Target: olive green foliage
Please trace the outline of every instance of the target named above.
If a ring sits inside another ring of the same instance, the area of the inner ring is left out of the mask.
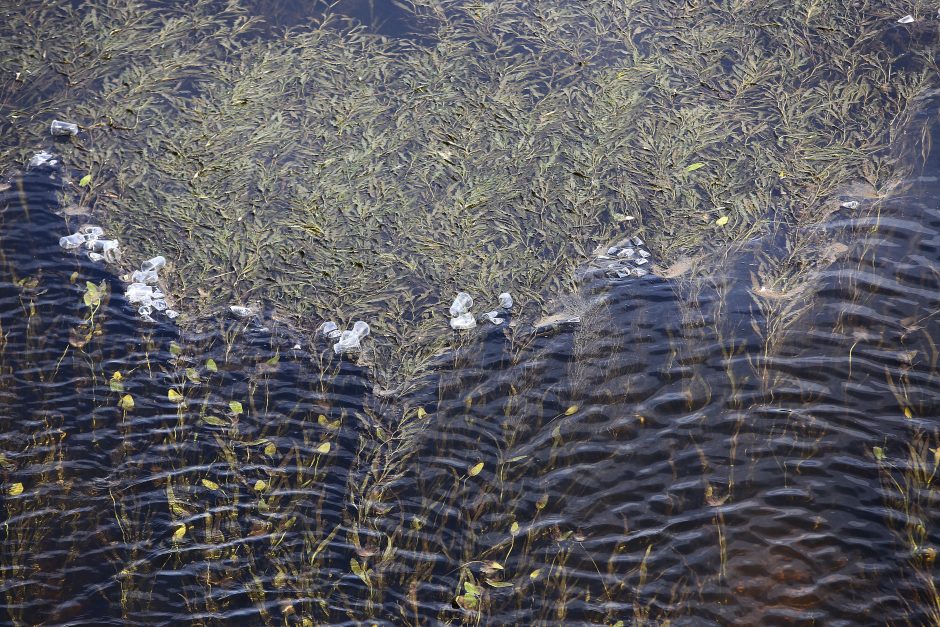
[[[308,330],[325,318],[372,323],[377,373],[385,385],[407,380],[450,344],[445,309],[456,289],[468,290],[486,310],[503,289],[538,310],[551,297],[574,289],[574,270],[599,245],[626,232],[642,234],[666,265],[683,258],[722,259],[742,240],[819,223],[837,206],[832,197],[848,181],[866,181],[879,193],[899,175],[888,148],[930,88],[936,71],[927,44],[936,33],[931,21],[899,25],[896,18],[913,11],[918,18],[936,10],[929,2],[779,0],[702,2],[637,0],[566,2],[417,0],[410,7],[419,36],[388,39],[330,14],[297,30],[265,35],[243,6],[202,1],[171,9],[101,0],[73,9],[57,3],[11,2],[0,21],[0,163],[21,165],[33,149],[48,144],[47,124],[54,117],[76,121],[86,132],[62,149],[67,164],[94,184],[75,191],[121,239],[128,269],[144,256],[162,252],[172,261],[166,287],[192,319],[233,301],[261,300]],[[773,268],[778,276],[799,271],[801,243],[794,239]]]

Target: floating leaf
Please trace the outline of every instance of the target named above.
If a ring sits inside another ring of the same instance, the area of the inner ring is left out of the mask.
[[[131,395],[126,394],[119,399],[118,405],[123,411],[128,411],[134,408],[135,403]]]
[[[909,407],[905,407],[903,411],[904,414],[906,418],[911,419],[912,419],[913,416],[912,411]]]
[[[329,441],[327,441],[320,444],[316,449],[317,453],[325,454],[329,453],[331,449],[331,445]]]
[[[279,355],[276,355],[266,361],[265,364],[269,366],[275,366],[278,364],[279,360]]]
[[[206,368],[210,372],[217,372],[218,370],[216,362],[212,358],[208,358],[205,364]]]
[[[426,410],[422,407],[418,407],[417,412],[417,418],[419,419],[423,419],[426,415],[427,414]]]
[[[566,410],[564,415],[566,416],[570,416],[577,412],[579,408],[577,405],[572,405]]]
[[[11,496],[17,496],[23,493],[24,489],[23,483],[18,482],[10,485],[7,493]]]
[[[484,462],[479,462],[470,468],[468,472],[469,476],[473,477],[479,474],[482,470],[484,466]]]
[[[96,307],[100,304],[102,296],[102,288],[89,281],[86,284],[86,290],[83,296],[83,303],[90,308],[92,307]]]
[[[884,448],[875,446],[877,447],[873,447],[873,453],[876,460],[881,461],[885,458]]]
[[[177,356],[181,355],[182,351],[182,347],[177,343],[175,341],[171,341],[169,348],[169,351],[172,355]]]
[[[208,415],[203,418],[203,419],[207,424],[220,427],[226,427],[230,426],[230,423],[224,420],[214,416]]]
[[[518,522],[513,522],[510,528],[510,532],[512,536],[514,536],[518,535],[520,528]]]
[[[480,593],[480,589],[473,583],[469,581],[465,581],[463,585],[466,593],[472,595],[478,596]]]
[[[208,479],[202,479],[201,481],[202,485],[211,490],[218,490],[220,486],[215,482]]]
[[[484,581],[492,587],[497,588],[509,588],[513,587],[513,583],[504,581],[496,581],[488,578]]]
[[[545,508],[547,505],[549,498],[547,492],[540,497],[536,503],[536,507],[539,511]]]
[[[483,563],[483,571],[487,573],[491,573],[504,570],[503,565],[498,562],[492,560],[488,560]]]
[[[685,168],[686,172],[692,172],[697,170],[707,165],[703,162],[695,162]]]
[[[184,401],[184,396],[172,388],[168,390],[167,396],[170,401],[179,404]]]
[[[476,610],[479,606],[479,597],[475,595],[460,595],[455,598],[455,601],[462,609],[471,611]]]
[[[267,488],[267,483],[264,481],[259,479],[255,483],[253,487],[255,491],[262,492]]]
[[[109,388],[114,392],[119,393],[124,391],[123,378],[120,372],[115,372],[109,381]]]
[[[531,572],[529,576],[532,580],[538,579],[541,575],[541,570],[543,569],[536,569]]]
[[[79,182],[79,186],[82,187],[86,187],[90,185],[92,180],[92,176],[89,174],[87,174],[81,178]]]
[[[721,216],[714,222],[718,226],[722,226],[726,225],[729,221],[729,217],[727,216]]]
[[[269,456],[274,456],[277,451],[276,445],[273,443],[268,443],[264,449],[264,453]]]
[[[185,373],[188,379],[193,383],[197,384],[201,383],[201,379],[199,374],[196,369],[189,367],[191,368],[186,368]]]
[[[234,401],[230,401],[229,406],[233,414],[238,415],[243,414],[243,408],[242,404],[238,401],[232,400]]]
[[[180,542],[183,538],[187,532],[187,528],[185,524],[181,524],[174,532],[171,539],[175,542]]]

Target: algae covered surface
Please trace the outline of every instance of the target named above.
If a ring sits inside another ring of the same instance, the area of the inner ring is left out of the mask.
[[[9,3],[0,26],[0,74],[3,114],[0,159],[6,168],[24,164],[33,150],[49,145],[48,124],[54,117],[78,122],[83,130],[72,142],[57,146],[76,177],[92,176],[69,200],[87,205],[122,240],[126,268],[158,252],[171,260],[167,289],[192,319],[228,303],[259,301],[311,331],[322,319],[368,320],[374,331],[377,373],[387,384],[416,374],[451,340],[445,310],[456,289],[471,291],[485,309],[506,289],[534,308],[574,288],[574,270],[597,246],[626,232],[641,233],[665,265],[702,254],[724,257],[735,242],[820,222],[833,211],[834,194],[849,182],[866,182],[875,196],[899,175],[889,147],[936,86],[932,44],[939,26],[930,2],[788,1],[681,2],[640,0],[568,2],[426,0],[395,6],[412,17],[398,38],[375,33],[337,14],[320,12],[293,29],[265,30],[249,5],[201,1],[178,8],[96,0],[75,9],[55,3]],[[917,16],[911,25],[896,22],[908,12]]]

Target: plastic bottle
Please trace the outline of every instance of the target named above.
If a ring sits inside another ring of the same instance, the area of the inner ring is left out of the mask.
[[[157,271],[165,267],[166,263],[166,259],[162,256],[157,256],[145,261],[141,265],[141,270],[145,272],[150,271]]]
[[[73,249],[78,248],[86,242],[84,234],[76,233],[67,236],[61,237],[59,241],[60,247],[67,249]]]
[[[502,292],[498,298],[499,306],[504,309],[511,309],[513,306],[513,300],[511,295],[507,292]]]
[[[467,292],[459,292],[450,307],[450,313],[451,317],[457,317],[468,312],[473,304],[473,299]]]

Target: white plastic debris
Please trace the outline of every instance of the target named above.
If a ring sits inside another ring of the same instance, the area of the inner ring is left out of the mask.
[[[648,259],[642,257],[637,259],[633,260],[633,264],[634,263],[638,266],[648,263]]]
[[[142,283],[146,284],[155,283],[158,279],[158,274],[154,271],[135,270],[131,276],[131,280],[136,283]]]
[[[513,300],[511,295],[507,292],[502,292],[498,297],[499,306],[504,309],[511,309],[513,306]]]
[[[141,270],[145,272],[150,271],[156,272],[166,266],[166,259],[162,256],[156,256],[144,262],[141,265]]]
[[[504,319],[499,316],[499,311],[492,311],[481,314],[481,318],[495,325],[499,325],[503,323]]]
[[[634,248],[624,248],[618,252],[617,256],[623,258],[628,258],[633,257],[636,251]]]
[[[151,301],[151,305],[155,311],[165,311],[168,309],[168,305],[165,299],[156,299]]]
[[[235,316],[239,318],[246,318],[253,315],[254,311],[248,307],[236,305],[232,305],[230,308],[230,312]]]
[[[897,20],[898,23],[903,24],[907,24],[912,23],[916,20],[915,19],[912,15],[909,14],[904,16]]]
[[[321,333],[330,339],[336,339],[341,336],[341,332],[335,322],[331,321],[325,321],[318,327],[317,332]]]
[[[168,309],[164,312],[167,317],[171,319],[175,319],[179,314],[180,313],[176,311],[171,309]]]
[[[94,262],[100,262],[105,260],[105,256],[101,254],[94,252],[87,252],[88,259]]]
[[[85,236],[80,233],[75,233],[60,238],[59,243],[60,247],[67,249],[73,249],[81,247],[85,242]]]
[[[55,166],[57,162],[54,155],[44,150],[35,154],[29,161],[28,168],[36,168],[46,166]]]
[[[634,245],[638,247],[643,245],[644,247],[645,243],[640,237],[636,236],[635,235],[632,239]]]
[[[473,304],[473,299],[467,292],[459,292],[455,298],[449,310],[451,317],[458,317],[468,312]]]
[[[104,229],[98,226],[86,225],[81,228],[78,232],[84,235],[86,242],[96,240],[104,235]]]
[[[459,331],[472,329],[476,327],[476,321],[472,313],[466,312],[450,319],[450,324],[453,329]]]
[[[850,209],[855,209],[859,206],[859,202],[857,201],[845,201],[847,202],[842,202],[840,205],[841,208]]]
[[[650,257],[651,253],[646,250],[642,249],[638,250],[640,256],[645,259]]]
[[[128,285],[125,292],[125,296],[130,304],[138,303],[149,304],[155,298],[154,289],[150,286],[140,283],[133,283]]]
[[[361,340],[370,334],[370,326],[365,322],[360,320],[356,322],[351,330],[343,331],[334,347],[335,354],[341,354],[349,352],[355,352],[361,350]]]
[[[619,251],[618,247],[613,246],[609,248],[608,248],[606,252],[607,255],[612,257],[618,255]]]
[[[53,120],[50,126],[50,131],[53,136],[73,136],[78,134],[79,128],[77,124],[57,120]]]

